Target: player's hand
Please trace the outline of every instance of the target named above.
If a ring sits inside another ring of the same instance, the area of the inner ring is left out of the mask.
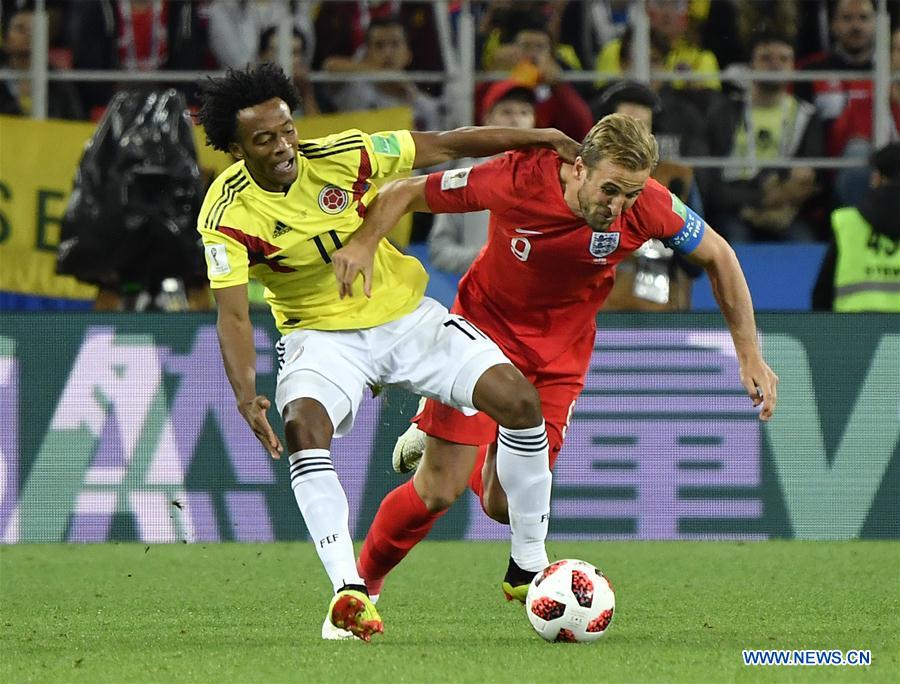
[[[564,133],[556,129],[546,129],[547,137],[545,146],[552,148],[557,152],[564,162],[573,163],[580,151],[581,145]]]
[[[363,277],[363,290],[366,297],[371,297],[373,267],[375,248],[359,240],[355,240],[331,254],[333,268],[338,284],[340,298],[342,299],[346,296],[352,296],[352,286],[357,277],[361,273]]]
[[[774,413],[777,401],[777,385],[780,379],[760,357],[742,364],[741,369],[741,381],[752,401],[754,406],[763,405],[758,418],[763,421],[768,421]]]
[[[265,396],[259,395],[251,400],[237,404],[239,411],[249,425],[256,436],[273,459],[279,459],[283,451],[283,447],[267,419],[267,411],[272,404]]]

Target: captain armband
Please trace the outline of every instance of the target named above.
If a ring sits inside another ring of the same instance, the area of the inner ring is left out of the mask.
[[[681,229],[674,235],[663,241],[666,246],[682,254],[688,254],[695,250],[701,241],[705,230],[705,222],[698,214],[688,207],[683,206],[685,220]]]

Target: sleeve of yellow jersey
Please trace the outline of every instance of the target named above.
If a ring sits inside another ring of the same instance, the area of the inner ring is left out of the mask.
[[[235,239],[218,231],[205,228],[205,214],[201,211],[199,223],[199,231],[203,242],[208,276],[211,288],[216,289],[239,285],[248,284],[249,259],[246,247]]]
[[[414,141],[410,132],[406,130],[380,132],[363,136],[372,166],[371,178],[382,178],[411,171],[415,160],[416,150]]]

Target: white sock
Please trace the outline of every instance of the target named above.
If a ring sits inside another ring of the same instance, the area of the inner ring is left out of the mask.
[[[539,426],[514,431],[500,426],[497,444],[497,476],[507,496],[511,531],[511,557],[521,569],[531,571],[541,570],[549,564],[545,546],[549,522],[551,486],[551,475],[549,464],[548,441],[543,420]]]
[[[292,489],[311,538],[335,591],[348,584],[365,585],[357,571],[352,539],[349,530],[349,508],[347,498],[334,469],[329,451],[324,449],[308,449],[292,453],[289,458]]]

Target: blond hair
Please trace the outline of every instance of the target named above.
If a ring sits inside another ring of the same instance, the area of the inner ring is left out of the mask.
[[[659,153],[657,141],[644,122],[624,114],[609,114],[596,123],[585,137],[579,154],[588,169],[595,169],[603,159],[632,171],[654,170],[659,160]]]

